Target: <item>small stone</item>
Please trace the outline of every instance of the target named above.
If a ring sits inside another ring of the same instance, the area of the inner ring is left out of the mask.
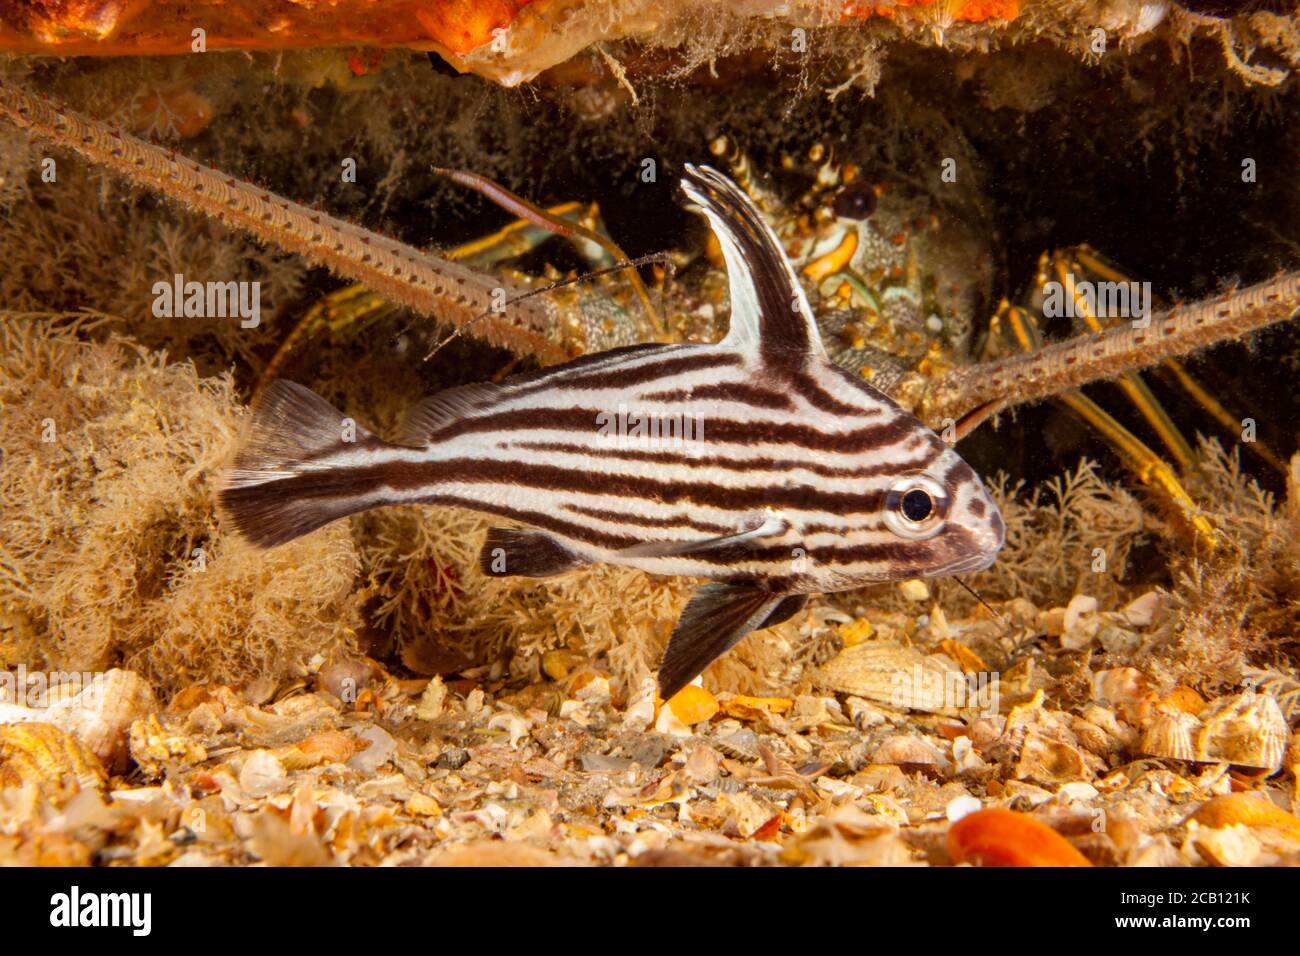
[[[954,823],[966,816],[978,811],[983,807],[981,801],[973,796],[967,794],[955,798],[948,802],[945,808],[945,816],[949,822]]]
[[[458,770],[466,764],[470,758],[469,752],[462,748],[450,748],[443,751],[435,761],[434,766],[439,769]]]

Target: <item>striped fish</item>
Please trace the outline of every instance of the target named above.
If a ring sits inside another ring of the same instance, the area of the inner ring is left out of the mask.
[[[873,582],[984,569],[1004,544],[1004,522],[977,475],[939,437],[879,391],[829,361],[803,290],[773,231],[734,183],[708,167],[687,166],[681,187],[690,203],[708,219],[723,249],[729,280],[731,315],[729,334],[717,345],[640,345],[604,352],[495,384],[478,384],[446,390],[416,405],[395,441],[385,441],[359,428],[314,393],[286,381],[272,384],[255,410],[250,438],[228,473],[219,501],[237,530],[259,546],[274,546],[358,511],[394,504],[439,504],[474,509],[527,526],[490,530],[479,561],[485,574],[548,577],[594,562],[621,564],[656,574],[705,578],[676,624],[659,673],[660,693],[668,699],[749,632],[785,621],[803,607],[810,593],[845,590]]]

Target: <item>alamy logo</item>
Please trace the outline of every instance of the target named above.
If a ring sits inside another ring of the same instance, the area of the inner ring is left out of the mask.
[[[902,710],[912,709],[926,711],[934,711],[946,708],[957,710],[974,709],[983,716],[993,716],[999,713],[1000,685],[997,674],[988,672],[964,673],[958,670],[946,671],[934,671],[923,669],[920,664],[914,664],[911,671],[899,670],[891,676],[890,705]]]
[[[643,414],[619,404],[617,413],[602,412],[595,417],[599,435],[609,439],[617,448],[646,448],[650,449],[679,448],[695,443],[702,444],[704,439],[704,424],[701,416]]]
[[[1043,284],[1044,300],[1042,310],[1047,318],[1092,316],[1100,319],[1111,318],[1129,318],[1143,324],[1149,320],[1151,300],[1151,282],[1103,282],[1077,281],[1072,274],[1067,274],[1067,282],[1050,281]]]
[[[98,706],[98,698],[91,696],[101,694],[104,686],[103,682],[95,683],[100,672],[54,672],[28,671],[25,664],[20,663],[15,671],[0,671],[0,702],[13,703],[32,709],[43,710],[56,701],[80,695],[88,708]]]
[[[57,893],[51,897],[50,925],[56,927],[72,928],[81,927],[130,927],[136,937],[147,936],[151,933],[151,893],[81,893],[78,886],[73,885],[68,893]]]
[[[184,274],[175,274],[171,283],[161,279],[151,288],[155,297],[152,309],[155,318],[239,318],[241,327],[247,329],[256,328],[260,323],[260,281],[201,282],[185,280]]]

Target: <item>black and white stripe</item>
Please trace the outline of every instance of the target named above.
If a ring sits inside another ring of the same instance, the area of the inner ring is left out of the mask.
[[[591,562],[621,563],[658,574],[709,578],[735,588],[705,592],[684,620],[716,627],[720,601],[726,620],[760,626],[797,606],[779,596],[848,588],[869,582],[987,567],[1003,541],[1002,520],[974,472],[930,430],[878,391],[829,362],[803,291],[774,234],[737,187],[711,169],[687,167],[683,192],[710,219],[727,259],[732,309],[731,331],[713,346],[653,345],[619,349],[495,385],[476,385],[436,395],[413,410],[399,445],[357,429],[354,442],[340,441],[342,414],[291,382],[273,384],[255,414],[253,434],[229,476],[220,501],[240,531],[262,546],[283,542],[347,514],[392,503],[436,503],[472,508],[537,528],[537,532],[490,539],[488,550],[531,549],[529,555],[504,555],[504,573],[544,574]],[[948,495],[943,528],[923,541],[900,537],[885,520],[890,489],[908,474],[924,475]],[[698,423],[703,432],[678,443],[616,442],[601,425],[623,409],[655,420]],[[704,650],[672,654],[685,672]]]

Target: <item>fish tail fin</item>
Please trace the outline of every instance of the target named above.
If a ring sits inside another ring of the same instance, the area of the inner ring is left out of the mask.
[[[237,532],[255,545],[266,548],[290,541],[337,519],[387,502],[376,499],[375,491],[382,483],[382,451],[396,447],[378,439],[314,393],[296,383],[280,380],[270,384],[254,407],[248,438],[226,473],[217,497],[220,510]],[[346,461],[350,453],[356,456],[353,464]]]

